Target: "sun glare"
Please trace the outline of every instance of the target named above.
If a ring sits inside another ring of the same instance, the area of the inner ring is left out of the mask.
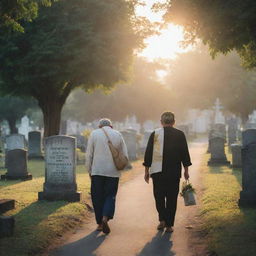
[[[176,57],[177,53],[185,52],[187,50],[182,48],[181,49],[180,43],[183,39],[183,32],[182,28],[174,25],[170,24],[167,29],[163,30],[162,30],[160,35],[152,36],[145,40],[146,46],[146,47],[141,53],[142,56],[146,57],[151,60],[159,58],[172,59]]]
[[[184,35],[182,27],[171,24],[169,24],[167,28],[161,30],[159,35],[155,35],[145,39],[146,48],[138,55],[143,56],[152,61],[159,58],[168,59],[174,59],[177,55],[179,53],[185,52],[189,50],[189,48],[185,48],[181,47],[181,42],[184,38]],[[146,4],[143,6],[139,6],[136,11],[139,16],[147,17],[150,21],[154,22],[158,22],[162,21],[162,17],[163,13],[156,13],[151,10],[152,5],[157,2],[155,0],[148,0],[143,2]],[[159,1],[158,2],[162,2],[165,0]]]

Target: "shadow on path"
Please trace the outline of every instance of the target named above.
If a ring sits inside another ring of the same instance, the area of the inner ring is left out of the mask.
[[[145,245],[145,246],[137,256],[154,256],[158,255],[165,256],[175,256],[175,254],[171,249],[173,245],[173,243],[174,242],[170,241],[171,233],[165,233],[167,232],[161,233],[163,232],[157,232],[155,236],[156,237],[153,237],[151,241]]]
[[[96,250],[101,244],[105,239],[106,237],[105,235],[101,235],[98,231],[94,231],[82,239],[81,239],[72,243],[66,244],[50,254],[50,256],[96,256],[95,252]]]

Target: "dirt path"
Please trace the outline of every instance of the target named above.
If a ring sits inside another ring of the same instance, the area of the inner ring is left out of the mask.
[[[116,214],[114,220],[110,222],[111,229],[111,233],[107,236],[95,231],[95,224],[93,219],[69,238],[60,248],[50,254],[53,256],[174,256],[203,256],[193,247],[189,241],[190,237],[190,229],[185,228],[195,221],[197,211],[197,207],[184,207],[183,198],[179,197],[177,214],[173,234],[169,234],[162,232],[157,232],[156,227],[158,223],[157,214],[154,203],[152,189],[152,183],[146,184],[143,179],[143,167],[141,167],[142,174],[120,187],[118,192]],[[195,186],[200,185],[200,175],[199,173],[201,161],[206,149],[205,143],[201,141],[197,141],[190,144],[190,151],[192,158],[193,165],[190,169],[190,179]]]

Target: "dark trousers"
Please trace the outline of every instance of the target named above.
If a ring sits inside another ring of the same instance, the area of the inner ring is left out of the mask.
[[[107,215],[108,219],[112,219],[114,215],[115,209],[115,201],[118,188],[118,186],[119,178],[94,175],[91,180],[91,193],[92,201],[95,213],[95,216],[97,224],[101,224],[102,222],[102,217]]]
[[[165,177],[162,173],[152,174],[153,184],[153,189],[156,206],[159,216],[159,221],[165,221],[166,225],[166,226],[170,227],[174,225],[175,216],[176,212],[177,204],[177,199],[179,192],[179,186],[180,178],[177,178]]]

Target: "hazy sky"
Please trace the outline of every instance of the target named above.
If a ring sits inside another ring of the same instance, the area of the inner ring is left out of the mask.
[[[140,55],[147,57],[150,61],[158,58],[175,58],[176,53],[184,52],[189,49],[184,49],[180,47],[180,43],[183,39],[183,30],[181,27],[170,24],[167,29],[162,30],[160,35],[150,37],[145,40],[147,46]],[[152,0],[144,0],[145,6],[139,6],[137,9],[137,14],[141,16],[145,16],[149,18],[152,22],[158,22],[162,21],[163,12],[157,13],[152,12],[151,8],[154,3],[159,2],[164,2],[164,0],[158,0],[160,1]]]

